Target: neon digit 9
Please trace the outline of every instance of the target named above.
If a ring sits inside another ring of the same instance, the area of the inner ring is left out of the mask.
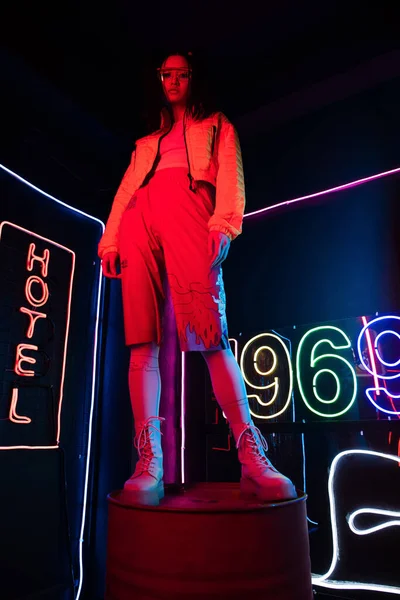
[[[251,390],[258,390],[264,392],[249,394],[248,398],[254,398],[259,406],[264,409],[268,407],[268,411],[256,412],[250,407],[251,416],[261,419],[272,419],[284,413],[290,404],[293,388],[293,372],[288,349],[286,345],[278,335],[271,333],[262,333],[249,340],[244,347],[241,355],[240,366],[245,381]],[[262,363],[270,362],[266,365]]]
[[[400,376],[400,372],[398,368],[400,364],[400,357],[391,361],[385,360],[382,355],[382,348],[390,346],[388,340],[400,340],[400,334],[394,327],[400,328],[400,316],[389,315],[375,318],[368,323],[365,317],[363,317],[364,326],[361,331],[358,338],[357,347],[359,358],[363,366],[374,378],[374,387],[368,388],[365,393],[372,404],[380,411],[390,415],[400,415],[399,403],[396,410],[395,400],[400,400],[400,394],[389,392],[386,386],[386,381],[390,381],[393,388],[393,380],[399,380]],[[366,361],[363,352],[363,343],[367,349],[369,357],[369,365]],[[370,339],[373,331],[375,335],[375,340]],[[391,321],[392,329],[387,327]],[[383,385],[378,384],[380,379]],[[391,371],[387,370],[389,367]]]

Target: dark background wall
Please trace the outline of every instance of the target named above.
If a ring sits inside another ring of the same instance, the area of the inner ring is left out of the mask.
[[[23,19],[17,6],[10,5],[0,67],[4,106],[0,161],[56,197],[105,220],[115,191],[128,162],[134,139],[144,133],[143,118],[149,82],[160,57],[178,44],[203,56],[219,106],[237,126],[242,142],[249,211],[400,166],[398,109],[400,97],[397,18],[392,3],[383,3],[373,9],[336,2],[326,4],[286,2],[260,7],[253,3],[228,12],[206,2],[201,6],[183,3],[170,12],[163,4],[140,5],[120,1],[106,7],[69,3],[67,7],[57,6],[58,15],[35,5],[23,8]],[[364,311],[396,309],[399,298],[398,278],[399,250],[397,234],[398,212],[398,182],[372,184],[349,195],[333,196],[257,222],[244,221],[244,234],[233,245],[225,268],[231,333],[237,332],[246,317],[246,328],[275,327],[358,315]],[[88,534],[90,566],[86,592],[90,600],[102,598],[105,555],[106,507],[104,497],[111,487],[120,486],[130,465],[124,453],[130,452],[129,400],[124,368],[127,358],[123,343],[118,283],[107,284],[105,324],[109,343],[103,354],[104,375],[96,420],[94,505]],[[256,298],[245,289],[257,290]],[[258,309],[249,312],[250,302]]]
[[[179,46],[192,51],[207,75],[208,86],[218,105],[239,128],[242,141],[248,190],[248,209],[337,183],[374,168],[396,162],[394,139],[398,138],[399,48],[395,5],[386,1],[370,9],[357,3],[332,2],[327,5],[311,1],[299,6],[291,0],[261,6],[254,1],[229,13],[208,0],[201,8],[181,1],[171,12],[163,4],[129,3],[119,0],[110,7],[91,7],[91,3],[67,3],[57,14],[40,6],[25,5],[21,15],[19,5],[10,4],[5,13],[5,29],[0,60],[4,107],[0,159],[60,198],[74,198],[76,205],[106,219],[112,198],[127,165],[134,140],[145,132],[143,116],[156,89],[155,69],[163,55]]]
[[[299,117],[288,116],[288,122],[268,123],[258,134],[246,135],[243,128],[244,159],[248,197],[248,211],[300,196],[312,193],[397,167],[400,162],[397,140],[400,132],[400,121],[397,108],[400,96],[400,77],[391,80],[319,108]],[[250,126],[250,121],[238,121],[238,127]]]
[[[366,184],[286,207],[274,212],[245,219],[244,235],[235,242],[225,268],[225,278],[228,300],[228,317],[232,335],[242,330],[244,320],[248,329],[270,328],[310,323],[389,311],[398,309],[400,302],[399,267],[399,236],[398,232],[400,183],[400,176],[393,175]]]

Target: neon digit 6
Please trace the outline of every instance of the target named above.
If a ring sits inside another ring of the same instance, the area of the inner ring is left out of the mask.
[[[329,353],[320,355],[318,351],[321,345],[328,345],[335,350],[351,349],[351,342],[347,335],[339,328],[332,326],[320,326],[312,329],[305,333],[300,342],[297,353],[296,366],[298,386],[303,400],[309,410],[322,417],[331,418],[341,416],[350,409],[356,399],[357,391],[357,381],[355,371],[349,360],[338,354]],[[318,389],[321,384],[320,377],[324,374],[328,374],[333,377],[336,390],[332,397],[324,399]],[[343,391],[341,381],[342,374],[337,372],[340,367],[346,371],[346,377],[350,376],[351,382],[351,388]],[[310,373],[305,372],[305,360],[303,356],[306,351],[309,356],[307,367],[313,369],[320,367],[325,364],[325,368],[320,368],[314,374],[311,381]],[[309,353],[305,346],[317,338]],[[317,403],[317,408],[312,405]]]

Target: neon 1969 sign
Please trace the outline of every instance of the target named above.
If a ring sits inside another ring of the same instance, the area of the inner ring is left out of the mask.
[[[399,391],[400,369],[400,316],[385,314],[368,322],[365,316],[361,318],[362,327],[358,334],[357,342],[354,346],[344,330],[332,325],[324,325],[311,328],[300,338],[295,357],[291,358],[291,354],[285,339],[276,333],[268,332],[256,335],[243,346],[239,362],[248,389],[252,415],[259,419],[273,419],[285,414],[291,405],[296,380],[298,393],[308,413],[324,418],[340,418],[353,407],[359,390],[358,376],[372,378],[374,384],[365,390],[365,397],[377,411],[389,415],[400,415]]]

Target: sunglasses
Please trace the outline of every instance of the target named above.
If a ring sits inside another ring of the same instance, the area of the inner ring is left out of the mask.
[[[157,70],[159,77],[162,82],[165,82],[173,80],[174,76],[178,78],[179,81],[188,81],[191,77],[192,72],[191,69],[183,68],[166,69],[162,68],[158,68]]]

